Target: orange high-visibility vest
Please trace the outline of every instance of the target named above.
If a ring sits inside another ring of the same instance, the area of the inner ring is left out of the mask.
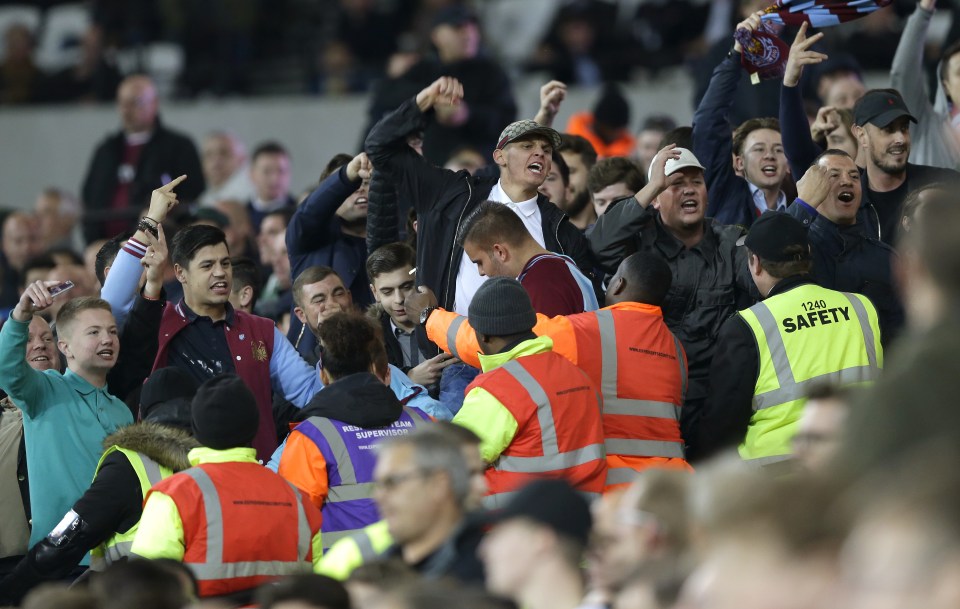
[[[682,345],[665,325],[660,307],[634,302],[624,302],[593,312],[550,318],[540,315],[534,333],[554,339],[553,352],[563,356],[583,370],[603,395],[604,405],[603,419],[608,467],[607,488],[630,483],[636,472],[652,467],[691,469],[684,457],[684,446],[680,431],[680,411],[687,385],[687,361]],[[479,366],[476,337],[466,318],[437,309],[430,316],[427,326],[428,337],[442,349],[472,365]]]
[[[226,462],[199,465],[169,477],[150,489],[166,494],[174,501],[183,525],[185,544],[184,563],[196,574],[201,597],[220,596],[254,588],[279,577],[312,572],[312,540],[321,527],[322,517],[319,510],[295,487],[273,472],[256,463]]]
[[[601,413],[602,398],[584,373],[564,358],[551,352],[547,352],[518,358],[479,376],[468,386],[466,393],[477,387],[483,388],[508,409],[519,425],[515,437],[487,471],[488,494],[484,504],[490,507],[501,507],[510,493],[534,479],[550,476],[564,478],[580,492],[597,495],[603,491],[606,475],[606,465]]]
[[[591,143],[600,159],[612,157],[629,157],[636,152],[636,138],[625,129],[617,139],[607,144],[593,131],[594,118],[592,112],[584,111],[573,114],[570,118],[566,129],[567,133],[584,137]]]

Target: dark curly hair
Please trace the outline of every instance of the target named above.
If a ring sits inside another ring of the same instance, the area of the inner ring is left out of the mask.
[[[363,314],[343,312],[338,313],[323,321],[318,330],[319,339],[322,347],[322,367],[335,380],[352,374],[374,370],[381,377],[385,376],[387,371],[387,356],[379,326]]]

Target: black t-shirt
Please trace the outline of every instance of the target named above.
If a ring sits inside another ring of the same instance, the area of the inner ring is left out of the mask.
[[[897,233],[897,226],[900,220],[901,211],[904,200],[909,193],[908,182],[904,181],[898,188],[887,192],[880,192],[869,190],[867,194],[878,214],[881,232],[881,239],[888,244],[892,243]]]
[[[871,202],[878,215],[881,233],[881,240],[892,246],[898,232],[903,203],[908,194],[917,189],[937,182],[941,182],[956,186],[960,181],[960,173],[954,170],[922,165],[914,165],[908,163],[906,171],[907,179],[897,188],[888,192],[877,192],[870,189],[866,171],[861,168],[861,183],[866,201]]]

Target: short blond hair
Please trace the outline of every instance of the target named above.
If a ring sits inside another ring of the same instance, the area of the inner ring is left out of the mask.
[[[58,336],[62,336],[68,333],[68,329],[80,313],[86,310],[95,309],[102,309],[112,313],[111,305],[105,300],[100,297],[80,297],[74,298],[66,302],[60,310],[56,318],[56,323]]]

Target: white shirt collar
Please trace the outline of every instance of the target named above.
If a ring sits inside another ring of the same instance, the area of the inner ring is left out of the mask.
[[[528,218],[532,217],[538,210],[537,200],[537,196],[525,201],[515,202],[508,196],[502,188],[500,180],[498,181],[489,194],[489,200],[513,206],[524,216]]]
[[[764,193],[755,185],[747,180],[747,183],[751,193],[754,205],[761,214],[770,210],[767,203]],[[787,205],[785,193],[781,190],[778,195],[775,211],[784,211]]]

